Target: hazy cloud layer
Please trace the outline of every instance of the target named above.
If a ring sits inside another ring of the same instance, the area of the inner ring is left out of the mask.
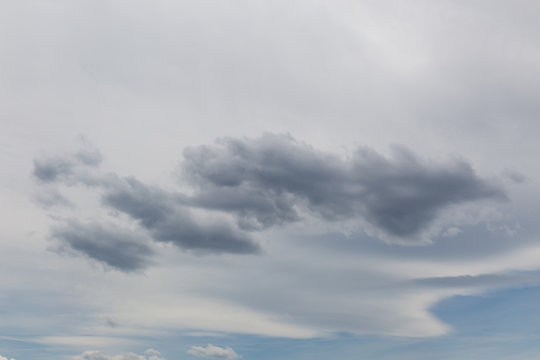
[[[193,346],[186,352],[194,356],[201,357],[211,359],[221,359],[232,360],[241,358],[241,356],[236,353],[231,347],[226,347],[224,348],[210,344],[205,347],[201,346]]]
[[[391,159],[369,149],[360,147],[349,159],[342,159],[332,154],[322,152],[287,135],[266,134],[259,139],[240,139],[226,138],[211,146],[202,146],[185,149],[183,168],[186,178],[198,191],[191,200],[193,205],[232,212],[237,216],[239,225],[246,229],[257,229],[297,221],[299,217],[299,210],[304,207],[317,216],[328,221],[361,217],[387,234],[397,237],[412,237],[425,229],[448,206],[487,199],[504,200],[505,194],[502,188],[477,176],[471,166],[462,159],[449,163],[431,163],[420,158],[406,148],[394,147]]]
[[[100,351],[86,351],[80,355],[72,357],[73,360],[166,360],[159,351],[151,349],[144,351],[144,355],[139,355],[134,353],[114,354],[105,353]]]
[[[57,207],[58,206],[69,207],[73,207],[73,203],[63,195],[56,189],[44,189],[37,193],[34,197],[34,199],[37,203],[45,208]]]
[[[513,272],[515,273],[491,274],[483,274],[474,276],[468,275],[445,277],[436,277],[417,279],[415,282],[420,285],[442,288],[480,288],[485,289],[501,287],[517,287],[536,286],[540,281],[540,276],[535,272]]]

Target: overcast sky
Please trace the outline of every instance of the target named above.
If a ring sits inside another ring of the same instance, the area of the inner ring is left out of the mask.
[[[540,357],[540,205],[540,101],[540,3],[536,1],[472,1],[160,0],[148,2],[136,0],[0,0],[0,275],[0,360],[74,360],[317,359],[402,360],[454,359],[531,360]]]

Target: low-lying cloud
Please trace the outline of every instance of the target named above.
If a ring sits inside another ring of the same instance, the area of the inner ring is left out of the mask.
[[[166,360],[160,352],[156,350],[152,349],[147,349],[142,356],[135,353],[111,354],[99,351],[85,351],[80,355],[72,357],[73,360]]]
[[[138,230],[107,226],[95,221],[81,221],[72,218],[52,228],[52,237],[60,243],[59,250],[67,248],[122,271],[136,271],[148,267],[154,254],[150,242],[168,243],[197,254],[259,254],[262,250],[253,235],[272,227],[281,227],[311,217],[328,224],[344,221],[357,223],[365,232],[373,228],[378,237],[403,242],[418,242],[443,215],[445,210],[455,206],[487,200],[503,201],[507,198],[504,189],[496,183],[479,177],[467,161],[434,162],[422,159],[404,147],[394,147],[390,157],[386,157],[370,149],[359,147],[349,158],[318,150],[287,135],[265,134],[257,139],[237,138],[222,138],[214,144],[185,148],[180,179],[193,188],[192,193],[186,194],[156,185],[148,185],[133,177],[122,177],[114,173],[103,174],[98,169],[101,159],[100,152],[92,148],[80,151],[70,156],[43,158],[34,162],[33,176],[42,184],[41,204],[50,209],[73,204],[55,188],[51,191],[51,186],[69,186],[84,185],[83,189],[99,195],[103,211],[121,214],[138,224]]]
[[[189,354],[194,356],[206,358],[211,359],[219,359],[232,360],[239,359],[242,357],[234,351],[231,347],[226,347],[224,348],[210,344],[205,347],[201,346],[193,346],[186,352]]]

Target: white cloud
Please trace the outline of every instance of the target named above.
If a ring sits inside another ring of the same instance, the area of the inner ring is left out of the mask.
[[[9,359],[1,355],[0,356],[0,360],[16,360],[12,358],[10,359]]]
[[[236,353],[231,347],[222,348],[218,346],[215,346],[209,343],[206,347],[200,346],[193,346],[186,352],[194,356],[212,359],[221,359],[232,360],[241,358],[241,356]]]
[[[73,360],[166,360],[159,351],[153,349],[149,349],[144,352],[144,355],[139,355],[131,352],[127,353],[119,354],[111,354],[99,351],[84,351],[81,355],[72,357]]]

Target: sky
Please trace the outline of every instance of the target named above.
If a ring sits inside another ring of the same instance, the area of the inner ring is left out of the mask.
[[[388,360],[532,360],[540,357],[540,186],[539,143],[540,125],[540,3],[536,1],[476,1],[163,0],[0,0],[0,217],[0,360],[271,360],[373,359]]]

